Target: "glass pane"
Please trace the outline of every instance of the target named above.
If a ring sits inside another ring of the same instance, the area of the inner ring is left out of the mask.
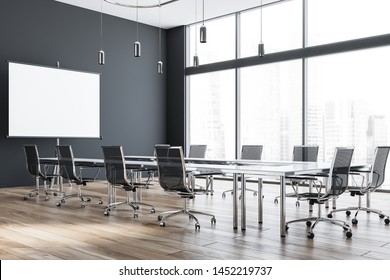
[[[264,7],[262,13],[262,38],[264,45],[266,54],[292,49],[296,49],[302,47],[302,1],[295,0]],[[261,18],[260,13],[260,8],[241,13],[241,28],[240,57],[258,56],[258,45],[260,41]]]
[[[262,159],[267,160],[292,160],[292,156],[293,146],[302,144],[302,88],[301,84],[302,78],[302,63],[300,60],[277,63],[245,68],[241,69],[241,144],[254,144],[263,145],[263,150]]]
[[[191,25],[189,28],[189,43],[189,61],[187,62],[187,66],[193,66],[193,58],[196,48],[200,64],[205,64],[235,59],[235,15],[225,17],[219,18],[214,20],[206,21],[205,24],[207,31],[207,43],[200,43],[200,31],[201,23],[196,25]]]
[[[308,138],[309,144],[320,144],[319,160],[331,161],[335,146],[355,146],[353,161],[359,163],[371,163],[376,146],[390,144],[390,113],[388,99],[390,88],[388,74],[390,70],[390,47],[384,47],[308,59],[309,72],[308,87]]]
[[[308,3],[308,45],[316,45],[359,38],[372,36],[382,34],[390,33],[390,19],[389,15],[390,7],[390,0],[373,0],[369,1],[363,0],[309,0]]]
[[[195,75],[189,77],[190,83],[189,98],[188,102],[189,106],[189,138],[189,144],[207,144],[206,158],[211,158],[222,159],[227,158],[231,159],[235,157],[235,70],[224,71]]]

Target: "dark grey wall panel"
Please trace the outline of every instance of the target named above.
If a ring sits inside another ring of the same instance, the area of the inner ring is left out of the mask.
[[[168,94],[167,99],[167,144],[185,146],[185,71],[185,27],[183,26],[168,30],[167,35],[167,56],[168,64],[167,87]]]
[[[22,146],[26,143],[39,145],[41,156],[53,156],[56,139],[38,139],[6,138],[8,126],[8,65],[6,60],[11,60],[42,65],[55,66],[57,61],[65,68],[102,73],[101,78],[101,133],[104,139],[60,139],[60,144],[71,144],[78,157],[102,157],[101,145],[122,144],[127,154],[142,155],[152,155],[154,143],[166,142],[166,92],[167,83],[166,74],[161,75],[157,74],[158,46],[158,28],[139,24],[139,39],[142,44],[142,57],[133,58],[133,43],[135,39],[136,23],[111,16],[103,15],[103,47],[106,54],[106,63],[103,67],[97,64],[97,53],[100,48],[100,13],[49,0],[0,0],[0,31],[1,36],[0,53],[0,187],[35,184],[33,179],[27,174]],[[166,62],[166,32],[162,31],[162,59]],[[58,114],[77,114],[82,118],[84,112],[73,112],[70,107],[67,112],[58,112]],[[38,111],[46,108],[37,108]],[[56,118],[51,115],[47,118]],[[41,125],[45,125],[44,119]]]

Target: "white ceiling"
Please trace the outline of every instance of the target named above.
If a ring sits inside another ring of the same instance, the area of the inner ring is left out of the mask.
[[[197,21],[202,21],[202,0],[179,0],[161,7],[161,27],[167,29],[183,25],[187,25],[196,22],[195,17],[195,1],[197,1]],[[260,6],[261,0],[204,0],[205,4],[205,20],[247,9]],[[101,1],[103,13],[135,21],[136,19],[136,9],[114,5],[101,0],[55,0],[55,1],[77,6],[83,8],[100,12],[101,8]],[[159,15],[158,8],[144,8],[138,10],[138,16],[139,22],[158,27],[159,25]],[[138,0],[138,6],[158,4],[160,0]],[[136,0],[111,0],[113,1],[129,5],[136,5]],[[278,2],[281,0],[262,0],[263,5],[269,4],[274,2]]]

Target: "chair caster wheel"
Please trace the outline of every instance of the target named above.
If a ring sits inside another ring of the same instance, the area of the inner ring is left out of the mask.
[[[87,198],[86,201],[89,202],[91,201],[91,198]]]
[[[164,216],[160,215],[158,217],[158,221],[161,221],[163,217]]]
[[[351,238],[352,237],[352,233],[353,232],[350,231],[346,232],[346,236],[347,238]]]
[[[329,213],[327,216],[329,218],[333,218],[333,215]]]
[[[387,217],[384,221],[387,226],[390,222],[390,219],[388,218]]]
[[[353,225],[357,225],[358,224],[358,220],[356,219],[352,219],[352,221],[351,221]]]
[[[382,214],[379,215],[380,218],[384,218],[385,216]]]
[[[298,207],[300,206],[300,202],[298,201],[297,200],[295,204],[297,208]]]
[[[225,198],[226,196],[225,192],[224,194],[223,192],[222,197]]]
[[[289,229],[289,226],[286,225],[285,227],[286,233]]]
[[[55,205],[58,207],[62,206],[61,205],[61,203],[59,202]]]
[[[195,230],[200,230],[200,225],[201,224],[197,223],[195,225]]]
[[[24,195],[23,200],[27,200],[28,199],[26,195],[25,197]]]
[[[104,203],[103,202],[102,200],[99,200],[99,203],[100,205]]]
[[[350,211],[346,211],[346,215],[349,216],[351,215],[351,212]]]
[[[136,218],[138,218],[138,213],[134,213],[133,217]]]
[[[276,197],[274,200],[275,205],[276,204],[278,204],[278,199]]]
[[[58,194],[57,193],[53,193],[53,196],[58,196]]]
[[[152,214],[156,212],[155,208],[152,208],[151,211]]]
[[[45,197],[45,201],[49,201],[49,197]]]
[[[257,192],[253,192],[253,196],[257,196]]]
[[[82,203],[81,208],[85,208],[85,205],[83,204]]]
[[[105,211],[104,214],[105,216],[109,216],[109,212],[107,211]]]
[[[161,222],[160,223],[160,227],[165,227],[166,225],[167,224],[163,221]]]
[[[313,235],[315,234],[311,232],[307,234],[307,236],[309,239],[313,239],[315,235]]]
[[[306,221],[306,226],[309,227],[312,225],[311,221]]]
[[[214,217],[212,218],[211,219],[211,224],[214,225],[216,224],[216,218]]]
[[[63,199],[62,198],[61,203],[65,203],[65,199]]]

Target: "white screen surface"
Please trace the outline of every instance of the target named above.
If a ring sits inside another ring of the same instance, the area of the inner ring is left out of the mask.
[[[54,68],[9,62],[9,122],[8,137],[54,137],[58,138],[67,137],[86,137],[91,138],[100,137],[100,74],[83,72]]]

